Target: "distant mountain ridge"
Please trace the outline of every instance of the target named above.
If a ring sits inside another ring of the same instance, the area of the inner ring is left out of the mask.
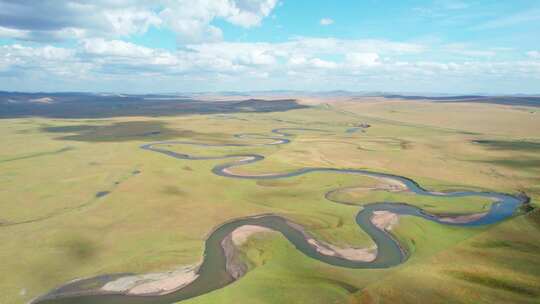
[[[474,95],[452,96],[437,96],[433,97],[423,96],[415,96],[393,95],[385,95],[381,97],[392,99],[417,100],[424,100],[436,102],[464,102],[487,103],[509,105],[516,105],[525,106],[540,107],[540,97],[536,96],[486,96]]]
[[[0,91],[0,118],[31,117],[29,116],[64,118],[93,118],[123,116],[164,116],[194,114],[230,113],[243,112],[271,112],[305,108],[308,106],[297,103],[296,98],[312,97],[330,99],[334,97],[354,101],[362,102],[371,97],[384,98],[390,100],[413,100],[431,102],[466,102],[500,104],[505,105],[519,106],[540,107],[540,96],[513,95],[507,96],[461,95],[437,95],[425,96],[421,95],[389,94],[378,92],[361,92],[337,91],[315,92],[291,91],[258,91],[239,93],[234,92],[218,93],[191,93],[147,94],[96,93],[78,92],[59,92],[55,93],[33,92],[14,92]],[[225,100],[214,99],[223,95]],[[259,96],[264,96],[264,98],[254,98]]]
[[[0,118],[39,117],[62,118],[98,118],[136,116],[150,116],[154,117],[193,114],[206,114],[252,112],[276,112],[308,107],[300,104],[293,99],[278,99],[270,101],[260,99],[246,98],[230,100],[211,100],[195,99],[187,96],[150,94],[140,95],[116,94],[72,93],[34,93],[0,92]]]

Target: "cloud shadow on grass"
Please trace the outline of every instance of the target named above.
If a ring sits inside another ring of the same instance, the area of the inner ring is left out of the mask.
[[[107,142],[144,141],[153,141],[177,139],[222,139],[228,137],[225,133],[203,133],[190,130],[174,129],[167,127],[165,123],[160,121],[133,121],[131,122],[119,122],[108,125],[80,125],[64,126],[42,127],[41,131],[52,133],[66,134],[55,139],[64,140],[90,142]]]

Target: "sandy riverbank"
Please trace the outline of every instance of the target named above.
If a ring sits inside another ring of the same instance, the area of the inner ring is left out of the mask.
[[[192,265],[190,266],[186,266],[173,271],[158,273],[154,273],[139,275],[126,276],[107,283],[100,290],[104,292],[121,293],[131,295],[161,295],[170,293],[180,289],[192,282],[198,277],[197,273],[198,265]]]
[[[347,247],[343,248],[309,237],[311,238],[307,238],[307,242],[315,248],[320,253],[324,255],[341,257],[348,260],[370,262],[376,259],[377,253],[377,247],[365,248],[361,248]],[[398,222],[399,216],[394,213],[386,211],[375,211],[370,221],[377,227],[382,230],[391,230]]]
[[[477,213],[468,215],[450,216],[443,217],[439,217],[439,220],[442,222],[458,224],[462,224],[477,220],[485,216],[488,212],[483,212],[481,213]]]
[[[361,261],[368,262],[373,261],[376,257],[377,250],[376,247],[368,248],[361,248],[347,247],[343,248],[312,238],[310,238],[306,241],[313,247],[321,254],[328,256],[335,256],[343,258],[348,260],[355,261]]]
[[[269,232],[275,232],[272,229],[260,226],[254,225],[244,225],[234,230],[231,234],[231,238],[234,245],[239,246],[243,245],[248,239],[251,236],[258,233]]]
[[[386,230],[388,231],[392,230],[393,227],[398,224],[399,219],[398,215],[392,212],[388,211],[374,211],[372,216],[370,220],[376,227],[382,230]]]
[[[239,246],[245,243],[253,234],[273,232],[273,230],[261,226],[251,225],[245,225],[235,229],[221,241],[221,245],[224,251],[226,259],[226,271],[235,279],[242,277],[248,270],[247,266],[240,258]]]
[[[380,177],[376,177],[376,179],[384,183],[376,186],[376,190],[384,190],[392,192],[397,192],[406,191],[408,190],[407,186],[403,183],[397,180],[390,178]]]

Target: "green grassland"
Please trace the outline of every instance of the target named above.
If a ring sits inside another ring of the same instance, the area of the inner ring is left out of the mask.
[[[540,199],[540,120],[538,113],[519,107],[482,104],[421,103],[412,101],[346,102],[317,105],[311,108],[277,113],[243,113],[152,118],[142,117],[99,119],[56,119],[32,118],[0,120],[0,133],[3,143],[0,153],[0,274],[0,303],[22,303],[72,279],[107,273],[161,271],[200,261],[205,238],[213,228],[233,218],[264,213],[278,213],[304,226],[315,236],[336,245],[372,246],[372,241],[356,225],[354,217],[363,204],[382,201],[406,202],[435,213],[483,212],[489,207],[489,201],[476,198],[425,198],[406,193],[372,190],[382,182],[361,176],[319,173],[279,180],[242,180],[216,176],[210,170],[221,160],[180,160],[140,149],[140,145],[150,142],[171,140],[213,143],[262,143],[270,140],[233,138],[236,133],[269,133],[274,128],[311,128],[329,131],[290,131],[295,134],[289,145],[238,147],[201,147],[175,144],[167,149],[195,155],[216,156],[234,153],[257,153],[266,156],[264,161],[233,169],[243,173],[282,172],[308,166],[368,169],[411,177],[428,189],[440,191],[456,189],[488,190],[515,193],[522,191],[530,195],[535,206]],[[394,232],[411,254],[408,262],[395,268],[380,270],[354,270],[330,266],[304,256],[281,236],[275,233],[252,238],[243,248],[243,257],[253,269],[244,277],[230,286],[184,303],[397,303],[535,303],[540,296],[540,215],[535,211],[490,227],[472,228],[449,227],[414,218],[402,217]],[[333,198],[359,205],[351,207],[324,199],[325,192],[347,186],[351,191],[336,192]],[[361,121],[372,125],[366,132],[347,133],[346,129]]]

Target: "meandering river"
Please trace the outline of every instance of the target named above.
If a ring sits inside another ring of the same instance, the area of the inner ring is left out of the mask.
[[[351,260],[341,257],[322,254],[307,242],[305,235],[286,219],[276,215],[261,215],[233,220],[222,225],[212,232],[206,241],[203,261],[197,273],[198,277],[192,282],[179,290],[165,295],[147,296],[139,296],[120,294],[98,294],[93,292],[87,293],[82,290],[82,286],[90,284],[104,284],[123,275],[103,276],[69,283],[33,301],[32,303],[49,304],[85,304],[89,303],[112,304],[162,304],[171,303],[199,296],[231,284],[235,280],[228,272],[226,268],[227,259],[221,242],[236,229],[245,225],[254,225],[266,227],[279,232],[299,250],[305,255],[331,265],[350,268],[387,268],[403,263],[408,257],[397,241],[388,231],[376,227],[370,220],[376,211],[389,211],[396,214],[415,216],[446,225],[473,226],[493,224],[512,216],[518,207],[526,202],[527,198],[503,193],[491,192],[458,191],[445,193],[428,191],[411,179],[401,176],[356,169],[326,168],[308,167],[284,173],[249,175],[234,173],[233,168],[246,165],[263,160],[264,156],[256,154],[234,154],[214,157],[196,156],[178,153],[167,149],[168,145],[225,146],[281,145],[289,143],[293,131],[327,132],[323,130],[295,128],[271,130],[276,136],[253,134],[239,134],[234,136],[241,139],[271,140],[271,143],[251,144],[214,144],[180,141],[157,142],[143,145],[141,149],[184,160],[231,160],[213,167],[212,173],[225,177],[244,179],[282,179],[316,172],[359,175],[390,180],[401,184],[408,190],[422,196],[467,197],[484,197],[493,201],[488,212],[479,217],[472,217],[468,220],[453,221],[430,214],[414,206],[403,203],[394,203],[378,202],[365,205],[356,215],[356,221],[359,227],[372,238],[377,247],[376,259],[368,262]]]

